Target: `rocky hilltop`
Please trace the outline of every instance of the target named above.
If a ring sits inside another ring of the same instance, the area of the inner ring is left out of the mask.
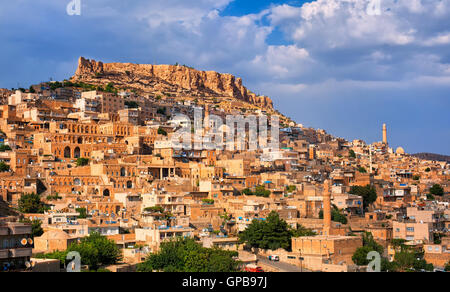
[[[229,74],[223,74],[212,71],[200,71],[189,67],[177,65],[159,65],[143,64],[121,63],[105,63],[80,57],[78,67],[72,80],[81,81],[92,84],[103,84],[112,83],[117,86],[127,88],[133,88],[148,93],[162,92],[172,94],[175,96],[200,96],[227,97],[233,98],[247,102],[266,109],[273,109],[273,103],[271,99],[265,96],[258,96],[247,89],[242,83],[242,79]]]

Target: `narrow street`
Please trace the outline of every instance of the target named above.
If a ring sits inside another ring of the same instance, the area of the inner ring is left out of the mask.
[[[300,267],[286,263],[280,262],[276,262],[268,260],[266,257],[261,256],[257,256],[258,260],[258,262],[264,263],[264,264],[272,267],[276,269],[280,270],[280,272],[312,272],[303,268],[303,271]]]

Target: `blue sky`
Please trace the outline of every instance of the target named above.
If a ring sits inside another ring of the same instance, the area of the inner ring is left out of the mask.
[[[183,63],[199,69],[231,73],[243,78],[245,85],[254,92],[270,96],[279,110],[303,125],[324,129],[337,136],[352,139],[360,138],[368,142],[380,141],[381,137],[381,125],[387,122],[391,147],[403,146],[408,153],[433,152],[450,155],[450,0],[381,0],[381,15],[370,15],[365,11],[370,0],[318,0],[314,1],[184,0],[82,0],[81,16],[67,16],[66,7],[70,0],[17,0],[3,2],[0,6],[0,87],[27,87],[31,84],[50,79],[61,80],[72,76],[79,56],[110,62],[125,62],[166,64]]]

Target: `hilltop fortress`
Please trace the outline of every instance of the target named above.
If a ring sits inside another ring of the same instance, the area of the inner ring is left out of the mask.
[[[229,74],[223,74],[212,71],[199,71],[186,66],[176,65],[156,65],[124,63],[104,63],[79,57],[78,67],[72,79],[95,84],[106,84],[110,82],[119,87],[127,87],[137,89],[143,92],[148,93],[163,91],[176,96],[189,94],[196,96],[231,97],[256,105],[262,108],[273,109],[273,103],[271,99],[265,96],[258,96],[243,86],[242,79]]]

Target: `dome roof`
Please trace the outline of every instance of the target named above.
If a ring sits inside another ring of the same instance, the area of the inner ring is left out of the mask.
[[[399,147],[396,149],[396,153],[399,154],[405,154],[405,150],[401,147]]]
[[[64,239],[64,240],[72,238],[67,234],[67,233],[61,230],[50,230],[46,232],[39,238],[46,239]]]

